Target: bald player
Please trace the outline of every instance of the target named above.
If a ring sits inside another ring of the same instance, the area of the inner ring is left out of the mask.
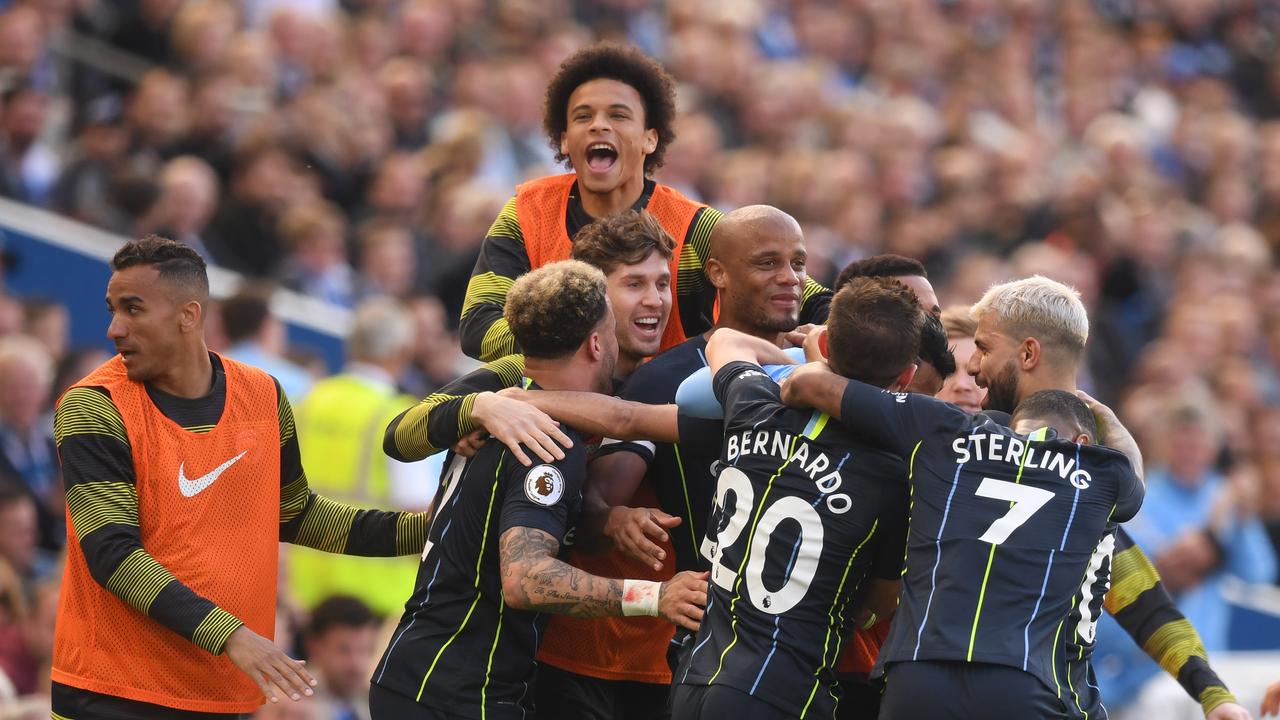
[[[715,485],[713,466],[718,456],[723,432],[721,421],[673,414],[677,442],[604,442],[590,469],[590,494],[596,516],[606,518],[603,532],[630,555],[654,557],[652,570],[667,576],[674,571],[705,569],[708,563],[700,551]],[[666,657],[671,633],[655,636],[652,619],[636,618],[586,622],[573,618],[554,618],[541,652],[540,710],[563,716],[654,717],[664,714],[671,676]],[[706,271],[721,300],[717,328],[730,328],[780,347],[784,334],[797,328],[807,275],[804,239],[798,221],[777,208],[760,205],[741,208],[725,215],[712,233]],[[710,330],[673,347],[635,370],[621,392],[621,398],[651,405],[672,404],[681,381],[704,365]],[[616,551],[605,559],[578,558],[595,573],[637,572],[637,562]],[[574,403],[551,402],[546,408],[553,416],[576,411]],[[579,409],[587,413],[602,407],[589,399]]]

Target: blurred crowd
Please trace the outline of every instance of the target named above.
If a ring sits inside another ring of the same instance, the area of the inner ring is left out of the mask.
[[[452,333],[484,232],[519,181],[559,171],[542,128],[543,89],[560,62],[580,46],[601,38],[633,43],[664,62],[679,82],[677,138],[657,179],[722,210],[764,202],[793,213],[805,229],[812,275],[828,283],[845,262],[890,251],[923,260],[945,305],[972,303],[991,282],[1039,273],[1073,284],[1083,293],[1093,324],[1085,388],[1118,407],[1148,456],[1150,498],[1135,533],[1213,652],[1229,646],[1221,582],[1228,573],[1259,584],[1275,581],[1280,532],[1280,83],[1280,4],[1267,0],[667,0],[0,0],[0,193],[130,237],[155,232],[184,240],[217,265],[347,307],[391,297],[412,319],[414,335],[401,363],[381,371],[410,396],[425,396],[465,368]],[[62,512],[50,416],[53,397],[104,357],[100,350],[68,348],[66,310],[51,300],[0,297],[0,470],[13,478],[0,495],[0,664],[18,696],[38,691],[50,641]],[[297,404],[324,370],[288,346],[271,314],[228,301],[211,329],[211,345],[271,368]],[[1137,692],[1116,662],[1117,701]],[[298,607],[298,622],[281,640],[305,634],[308,607]],[[262,297],[257,284],[236,301]]]

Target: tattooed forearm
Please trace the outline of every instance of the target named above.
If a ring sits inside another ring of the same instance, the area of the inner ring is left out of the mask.
[[[517,526],[506,531],[500,541],[503,599],[512,607],[583,617],[621,616],[622,581],[592,575],[555,558],[560,544],[547,532]]]

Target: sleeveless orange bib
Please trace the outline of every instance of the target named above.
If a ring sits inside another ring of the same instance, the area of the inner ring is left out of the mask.
[[[577,175],[570,173],[532,180],[517,187],[516,196],[517,215],[532,270],[553,262],[571,258],[572,244],[566,226],[569,197]],[[661,349],[665,350],[686,340],[678,308],[678,289],[676,285],[680,260],[689,228],[697,212],[704,206],[688,199],[672,188],[657,183],[646,209],[675,240],[675,249],[670,265],[672,281],[673,306],[663,336]]]
[[[197,434],[184,430],[156,409],[141,383],[129,380],[118,355],[76,385],[106,387],[123,420],[133,454],[142,547],[181,582],[233,615],[258,634],[272,639],[274,628],[280,508],[280,453],[277,395],[273,379],[260,370],[222,358],[226,374],[226,404],[221,418],[211,433]],[[254,711],[264,700],[256,684],[222,655],[214,656],[131,607],[92,578],[68,512],[67,564],[59,603],[52,669],[52,680],[89,691],[198,712],[241,713]],[[238,458],[206,485],[204,479],[233,458]]]

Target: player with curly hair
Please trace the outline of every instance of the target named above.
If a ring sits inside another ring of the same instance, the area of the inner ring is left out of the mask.
[[[663,350],[712,327],[716,293],[704,270],[713,229],[723,214],[651,179],[674,138],[675,81],[656,61],[632,47],[601,42],[582,49],[564,62],[547,87],[543,124],[557,159],[574,172],[535,179],[519,186],[489,230],[467,289],[461,317],[461,340],[465,353],[487,362],[518,351],[517,344],[502,315],[503,303],[514,279],[532,269],[570,256],[571,239],[584,225],[628,209],[649,211],[678,243],[671,264],[675,305],[662,339]],[[817,322],[826,315],[831,293],[811,279],[804,289],[800,323]]]

